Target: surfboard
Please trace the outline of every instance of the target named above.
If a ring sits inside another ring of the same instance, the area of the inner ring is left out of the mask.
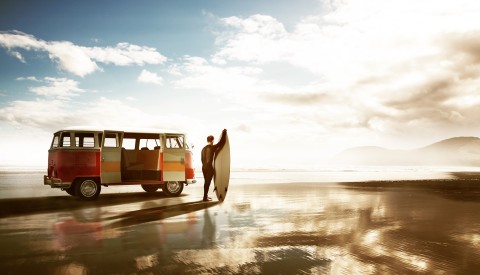
[[[214,184],[216,192],[216,195],[219,201],[223,202],[227,194],[230,176],[230,148],[229,141],[227,133],[225,133],[226,137],[225,143],[222,149],[216,154],[214,164],[215,173],[214,174]],[[220,136],[220,140],[222,136]]]

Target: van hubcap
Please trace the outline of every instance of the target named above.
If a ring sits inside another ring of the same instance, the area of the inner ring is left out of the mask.
[[[180,184],[176,181],[172,182],[168,182],[167,184],[167,188],[170,193],[177,193],[180,189]]]
[[[91,197],[95,195],[97,188],[97,186],[95,182],[91,180],[87,180],[83,181],[80,187],[80,190],[82,194],[86,197]]]

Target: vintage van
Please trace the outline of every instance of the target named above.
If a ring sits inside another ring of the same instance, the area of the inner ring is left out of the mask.
[[[77,127],[62,130],[55,132],[48,154],[48,173],[44,177],[44,184],[65,191],[72,196],[76,196],[84,200],[94,200],[100,195],[101,186],[128,185],[140,185],[147,192],[156,192],[160,187],[167,196],[179,196],[183,190],[184,186],[196,182],[193,164],[193,153],[189,150],[184,134],[173,131],[155,130],[133,130],[129,131],[105,130]]]

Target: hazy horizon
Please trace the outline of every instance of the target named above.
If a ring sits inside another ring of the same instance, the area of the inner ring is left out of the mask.
[[[229,130],[233,167],[244,168],[286,167],[292,169],[307,169],[324,165],[328,159],[346,149],[359,146],[379,146],[391,149],[411,150],[457,136],[480,136],[478,121],[480,114],[480,57],[479,52],[480,2],[472,0],[448,1],[380,1],[341,1],[309,0],[297,2],[285,1],[188,1],[176,2],[144,1],[140,4],[125,1],[103,2],[68,2],[58,0],[49,2],[28,1],[24,3],[3,1],[0,9],[0,165],[46,165],[47,152],[54,131],[74,125],[95,125],[107,128],[151,127],[176,129],[187,133],[198,163],[200,151],[208,134],[218,137],[224,127]]]

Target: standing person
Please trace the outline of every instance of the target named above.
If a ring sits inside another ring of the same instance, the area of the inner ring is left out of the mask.
[[[214,170],[213,163],[216,153],[222,149],[226,141],[226,134],[227,130],[224,129],[220,140],[217,144],[213,145],[214,138],[211,134],[207,138],[207,145],[203,148],[201,152],[202,170],[204,177],[205,181],[204,186],[204,192],[203,201],[209,201],[213,200],[209,197],[207,195],[212,179],[214,175]]]

